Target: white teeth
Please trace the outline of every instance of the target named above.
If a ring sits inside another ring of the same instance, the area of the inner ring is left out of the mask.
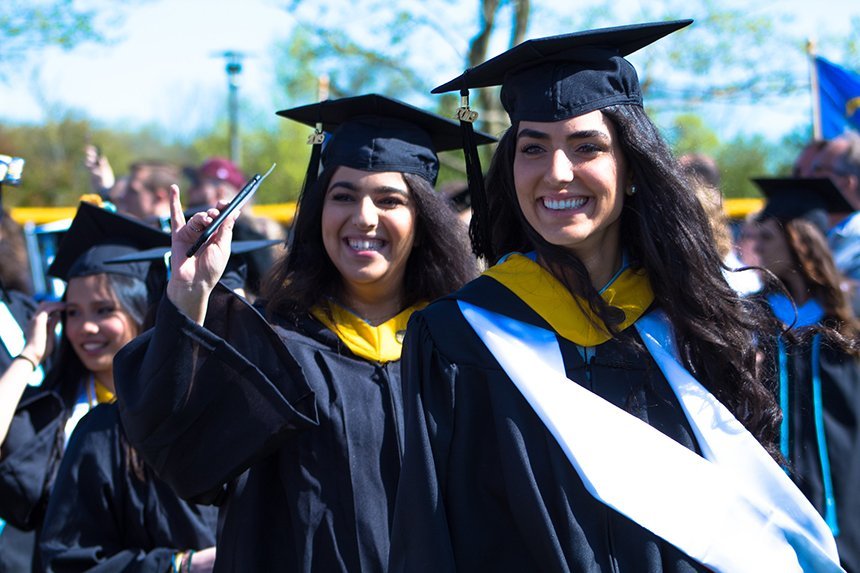
[[[543,203],[546,208],[553,210],[575,209],[580,207],[586,203],[588,199],[586,198],[578,198],[559,200],[552,200],[544,197]]]
[[[101,348],[106,345],[103,344],[105,343],[86,343],[81,345],[84,350],[89,351],[96,350]]]
[[[376,239],[363,239],[359,240],[355,239],[348,239],[348,244],[352,249],[360,251],[378,251],[383,246],[383,241]]]

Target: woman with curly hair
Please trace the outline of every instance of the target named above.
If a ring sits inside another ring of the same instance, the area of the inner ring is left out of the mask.
[[[460,146],[459,126],[451,121],[388,98],[372,94],[317,103],[279,112],[283,116],[319,129],[309,138],[314,147],[287,254],[270,272],[258,309],[213,289],[226,261],[231,224],[229,219],[208,246],[189,258],[186,252],[219,212],[198,213],[185,222],[174,188],[172,274],[153,329],[135,341],[117,357],[116,366],[123,375],[118,389],[124,424],[133,443],[181,496],[220,504],[223,522],[215,571],[384,571],[387,565],[392,511],[402,452],[403,421],[400,397],[400,353],[408,317],[431,301],[460,287],[476,273],[466,238],[444,198],[433,191],[439,167],[436,152]]]
[[[839,202],[839,191],[827,179],[758,179],[757,183],[768,197],[768,203],[755,220],[755,250],[763,266],[780,281],[763,294],[768,304],[786,332],[772,337],[774,347],[768,349],[769,359],[779,374],[776,391],[783,414],[780,430],[780,447],[791,477],[824,518],[835,536],[843,566],[848,571],[860,571],[860,458],[860,324],[853,313],[848,294],[843,290],[844,278],[836,267],[824,233],[826,226],[827,197]],[[849,208],[844,205],[829,210],[837,211]]]
[[[434,91],[461,91],[465,141],[470,138],[468,89],[502,84],[501,100],[512,121],[494,155],[483,190],[475,154],[468,150],[473,212],[471,230],[474,250],[494,266],[462,289],[414,315],[405,340],[404,385],[405,446],[392,538],[392,571],[597,571],[638,572],[839,570],[833,538],[822,519],[774,461],[780,411],[767,385],[759,378],[753,344],[768,322],[726,284],[704,211],[677,162],[644,111],[636,72],[624,56],[690,23],[683,21],[619,27],[530,40],[472,69]]]

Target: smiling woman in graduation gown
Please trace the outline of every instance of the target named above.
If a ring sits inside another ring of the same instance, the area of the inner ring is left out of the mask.
[[[14,412],[5,410],[0,423],[5,425],[0,453],[0,516],[17,528],[27,531],[39,530],[43,521],[49,497],[65,446],[75,426],[87,411],[104,399],[105,395],[93,374],[83,363],[67,338],[63,338],[41,385],[27,386],[28,381],[42,376],[42,365],[33,373],[31,363],[38,364],[48,359],[47,352],[63,303],[47,302],[39,307],[33,326],[40,330],[38,337],[31,333],[22,352],[30,363],[19,358],[14,365],[24,366],[25,375],[4,379],[4,407],[13,406]],[[89,248],[106,241],[106,236],[119,243],[116,248],[131,250],[156,246],[170,241],[164,234],[90,204],[82,203],[66,236],[77,236],[62,248],[49,269],[49,274],[67,281],[74,264]],[[14,387],[15,398],[9,398],[7,383]],[[141,321],[145,309],[139,309]]]
[[[123,437],[113,396],[113,359],[116,352],[139,331],[150,297],[146,281],[151,266],[147,263],[107,264],[108,260],[163,243],[169,238],[136,222],[88,204],[82,204],[61,243],[49,272],[68,283],[62,303],[44,303],[38,310],[23,353],[34,366],[45,356],[60,312],[63,326],[62,346],[40,395],[21,403],[4,442],[4,502],[15,509],[11,512],[21,523],[39,528],[39,552],[34,570],[67,571],[167,571],[179,549],[205,550],[214,544],[217,513],[211,508],[197,509],[178,499],[165,483],[159,482],[141,465]]]
[[[528,41],[436,89],[446,91],[502,84],[501,100],[513,123],[495,151],[484,191],[479,170],[471,171],[473,246],[494,266],[462,289],[414,314],[404,344],[404,453],[392,532],[391,571],[466,571],[652,572],[801,570],[838,571],[833,540],[819,516],[771,458],[777,413],[773,398],[755,374],[754,335],[765,326],[723,280],[705,214],[657,130],[644,113],[636,73],[624,56],[690,23],[683,21],[605,29]]]
[[[443,198],[431,192],[439,166],[435,151],[459,147],[459,127],[455,123],[378,95],[332,100],[279,113],[331,133],[321,155],[324,170],[317,181],[323,132],[314,135],[312,157],[287,257],[277,265],[264,290],[266,305],[254,308],[217,290],[208,296],[218,275],[230,221],[217,231],[214,241],[189,259],[185,251],[213,219],[200,213],[185,222],[174,194],[173,275],[153,329],[128,346],[117,358],[120,408],[130,439],[156,471],[184,497],[220,504],[223,525],[215,571],[383,571],[387,566],[391,516],[401,457],[399,443],[403,430],[399,365],[402,337],[409,317],[430,300],[454,290],[471,278],[475,264]]]
[[[780,324],[779,332],[764,341],[773,341],[763,345],[769,359],[779,374],[774,388],[783,413],[780,429],[780,449],[793,480],[825,519],[835,537],[843,566],[849,573],[860,570],[860,447],[860,325],[854,315],[849,298],[840,286],[844,280],[837,269],[825,237],[827,213],[849,211],[850,206],[829,179],[754,179],[768,201],[755,220],[755,248],[761,264],[778,278],[785,290],[772,286],[762,295]]]

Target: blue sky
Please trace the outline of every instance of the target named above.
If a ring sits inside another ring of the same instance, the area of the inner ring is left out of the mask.
[[[64,109],[79,109],[92,119],[105,124],[135,126],[151,122],[163,126],[167,132],[183,136],[211,124],[213,117],[226,114],[226,78],[223,59],[214,54],[234,49],[248,54],[241,77],[240,96],[258,109],[276,111],[284,101],[273,90],[271,43],[288,37],[296,21],[283,7],[286,2],[273,0],[150,0],[127,7],[121,28],[113,33],[119,40],[111,46],[83,45],[67,53],[52,48],[34,54],[5,85],[0,84],[2,99],[0,121],[39,122]],[[794,15],[796,29],[807,35],[846,33],[851,16],[860,16],[860,0],[813,2],[806,0],[784,0],[756,4],[755,11],[766,13],[769,5]],[[776,108],[771,106],[766,109],[741,107],[728,113],[736,131],[777,135],[775,125],[798,123],[808,111],[808,102],[801,97]],[[464,0],[464,12],[474,19],[475,0]],[[533,22],[529,35],[541,36],[540,22]],[[632,5],[649,5],[648,0],[624,0]],[[725,118],[716,117],[714,123],[727,125]],[[344,1],[345,10],[356,3]],[[107,0],[88,0],[96,5]],[[270,122],[278,121],[272,113]]]

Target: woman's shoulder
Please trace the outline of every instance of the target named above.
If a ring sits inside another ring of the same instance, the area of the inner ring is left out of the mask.
[[[433,302],[423,309],[413,314],[408,326],[406,347],[432,347],[437,355],[444,357],[451,362],[480,365],[488,363],[490,355],[462,314],[461,303],[477,306],[492,312],[534,324],[540,318],[522,301],[502,285],[490,277],[481,276],[468,283],[460,289]]]
[[[118,407],[116,403],[103,403],[95,406],[84,415],[75,427],[69,442],[69,450],[80,447],[85,444],[88,449],[100,450],[104,445],[116,443],[121,431],[121,425]]]

